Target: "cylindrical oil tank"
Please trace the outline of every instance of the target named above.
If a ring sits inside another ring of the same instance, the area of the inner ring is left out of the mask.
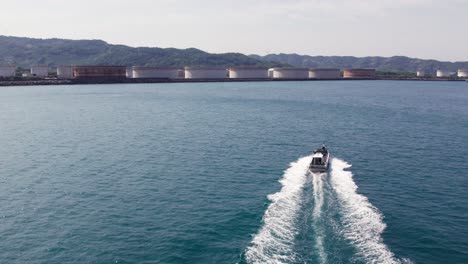
[[[450,77],[451,75],[450,71],[444,70],[438,70],[437,69],[436,76],[441,78],[446,77]]]
[[[38,65],[36,66],[32,66],[31,69],[31,74],[32,76],[41,77],[47,77],[48,75],[48,66],[46,65]]]
[[[234,79],[264,79],[268,78],[268,68],[264,67],[246,66],[239,66],[235,67],[230,67],[229,70],[229,78]]]
[[[340,69],[335,69],[321,68],[323,69],[317,68],[313,68],[315,69],[309,69],[309,78],[314,79],[337,79],[341,78],[341,74]]]
[[[133,78],[157,78],[174,79],[179,78],[179,70],[181,70],[181,68],[177,67],[170,67],[156,66],[152,67],[148,66],[133,66],[132,69],[133,75],[132,73]]]
[[[273,78],[274,71],[272,67],[271,69],[268,69],[268,78]]]
[[[0,77],[14,77],[16,72],[16,66],[6,65],[0,65]]]
[[[126,78],[133,78],[133,71],[131,66],[127,67],[126,68]]]
[[[457,73],[457,76],[461,78],[467,78],[468,76],[468,69],[459,69]]]
[[[57,77],[61,79],[69,79],[73,78],[73,67],[69,65],[62,65],[57,67]]]
[[[417,77],[423,77],[427,74],[424,73],[426,72],[422,70],[418,70],[416,73]]]
[[[272,68],[273,74],[273,78],[276,79],[308,79],[309,75],[309,69],[307,68],[286,67],[285,67],[275,67],[277,68]]]
[[[344,69],[343,72],[343,77],[345,78],[366,79],[372,79],[376,77],[376,70],[374,69]]]
[[[223,67],[185,67],[185,79],[222,79],[227,78],[227,69]]]
[[[124,66],[76,66],[74,67],[73,68],[73,72],[74,78],[126,78],[126,67]]]

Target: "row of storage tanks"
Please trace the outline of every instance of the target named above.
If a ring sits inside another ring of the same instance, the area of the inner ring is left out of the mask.
[[[278,67],[269,69],[265,67],[244,66],[232,67],[228,68],[222,67],[187,67],[183,68],[175,67],[157,67],[135,66],[129,68],[117,66],[60,66],[57,70],[58,78],[81,78],[104,77],[122,77],[139,79],[144,78],[186,79],[223,79],[227,78],[234,79],[328,79],[341,79],[341,69],[316,69],[289,67]],[[343,72],[343,78],[375,78],[375,69],[345,69]]]
[[[436,77],[441,78],[446,78],[456,76],[460,78],[467,78],[468,76],[468,69],[460,69],[456,72],[452,72],[447,70],[437,70],[436,73]],[[429,74],[424,71],[420,70],[416,71],[417,77],[425,77],[431,74]]]
[[[164,67],[158,66],[154,67],[140,66],[127,67],[123,66],[59,66],[57,69],[57,76],[64,79],[79,78],[94,78],[98,77],[117,78],[153,78],[176,79],[222,79],[226,78],[235,79],[332,79],[338,79],[342,78],[340,69],[316,68],[315,69],[291,67],[278,67],[269,69],[265,67],[242,66],[226,68],[222,67]],[[362,78],[370,79],[375,78],[376,74],[375,69],[343,69],[343,78]],[[436,76],[442,78],[456,75],[461,78],[468,78],[468,69],[459,69],[456,73],[443,70],[437,70]],[[43,77],[47,77],[49,72],[48,66],[32,66],[30,72],[30,76]],[[16,66],[0,66],[0,77],[10,77],[15,76]],[[423,71],[417,71],[417,77],[423,77],[428,75]]]

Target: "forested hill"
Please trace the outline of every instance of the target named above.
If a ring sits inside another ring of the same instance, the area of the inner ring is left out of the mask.
[[[50,66],[65,65],[122,65],[129,66],[133,65],[144,66],[237,66],[241,65],[246,66],[265,66],[269,67],[284,65],[280,63],[273,63],[253,58],[243,54],[237,53],[211,54],[194,48],[186,49],[141,47],[137,48],[121,45],[112,45],[100,40],[77,40],[55,39],[38,39],[18,37],[0,36],[0,64],[13,64],[22,67],[29,67],[32,65],[41,65],[45,64]]]
[[[391,71],[414,72],[420,69],[425,71],[428,73],[434,72],[439,69],[452,71],[456,71],[459,69],[468,69],[468,61],[460,62],[448,62],[433,60],[427,60],[411,58],[402,56],[386,57],[363,57],[341,56],[312,56],[293,54],[272,54],[264,56],[251,55],[252,58],[265,60],[266,61],[274,61],[300,67],[307,67],[314,68],[318,67],[329,68],[375,68],[382,71]]]
[[[291,66],[317,68],[375,68],[382,71],[395,71],[412,72],[421,69],[429,73],[440,69],[454,71],[461,68],[468,69],[468,62],[446,62],[434,60],[426,60],[397,56],[388,58],[384,57],[368,57],[334,56],[312,56],[293,54],[272,54],[264,56],[252,55],[248,56],[240,53],[211,54],[195,48],[184,49],[140,47],[136,48],[122,45],[113,45],[100,40],[39,39],[19,37],[0,36],[0,64],[12,64],[27,68],[33,65],[39,65],[46,64],[52,67],[59,65],[118,65],[129,66],[133,65],[144,66],[264,66],[268,67],[279,66]]]

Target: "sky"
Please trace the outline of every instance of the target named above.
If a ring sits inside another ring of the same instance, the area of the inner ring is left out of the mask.
[[[304,55],[343,56],[392,56],[399,55],[425,59],[432,59],[452,61],[468,61],[468,0],[277,0],[134,0],[130,1],[110,0],[24,0],[20,1],[2,1],[0,9],[0,35],[42,38],[101,39],[112,44],[122,44],[135,47],[152,47],[197,48],[213,53],[238,52],[246,54],[295,53]]]

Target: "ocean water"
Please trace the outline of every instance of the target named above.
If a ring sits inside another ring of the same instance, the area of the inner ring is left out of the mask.
[[[315,82],[271,82],[8,87],[0,88],[0,263],[468,263],[468,84],[462,82],[344,81]],[[306,173],[311,151],[325,142],[333,155],[330,173],[313,175]]]

